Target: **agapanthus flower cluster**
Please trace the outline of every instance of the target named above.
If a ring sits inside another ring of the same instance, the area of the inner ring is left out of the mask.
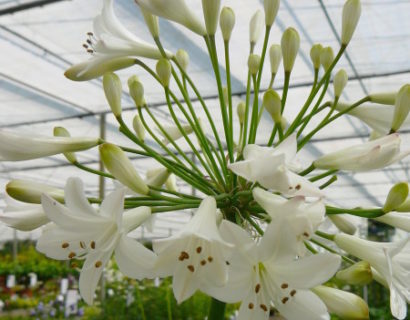
[[[53,137],[0,131],[0,161],[28,160],[62,153],[76,167],[114,181],[115,190],[103,199],[86,196],[80,178],[68,178],[64,190],[30,181],[13,180],[6,186],[7,208],[0,216],[0,220],[15,229],[27,231],[42,227],[43,232],[37,243],[38,250],[53,259],[83,261],[79,281],[80,294],[87,303],[92,304],[102,271],[113,255],[120,270],[125,276],[136,279],[171,276],[174,295],[179,304],[200,290],[213,298],[208,319],[224,319],[224,303],[241,302],[238,319],[268,319],[273,309],[289,320],[312,319],[330,319],[331,312],[343,319],[369,319],[367,303],[357,295],[330,286],[326,283],[334,277],[349,285],[365,285],[374,279],[390,289],[392,316],[405,320],[410,299],[410,250],[409,237],[394,243],[371,242],[354,235],[357,229],[347,215],[373,219],[410,232],[410,205],[408,184],[402,181],[391,188],[383,207],[363,208],[341,208],[329,205],[324,188],[335,182],[339,171],[357,172],[382,169],[405,158],[410,151],[401,151],[400,128],[409,124],[410,84],[405,84],[398,92],[369,95],[353,103],[339,101],[348,83],[347,73],[342,69],[334,72],[354,33],[361,13],[360,0],[347,0],[343,8],[340,47],[335,55],[332,48],[315,43],[310,52],[314,76],[311,92],[294,119],[285,119],[286,103],[292,71],[299,51],[300,38],[297,30],[291,27],[285,30],[280,44],[269,44],[270,33],[280,6],[280,0],[265,0],[250,20],[247,90],[245,100],[238,103],[235,116],[232,95],[229,42],[236,23],[234,10],[221,4],[221,0],[202,0],[203,19],[199,18],[186,0],[135,0],[153,39],[152,44],[141,40],[124,26],[115,14],[114,0],[103,0],[103,9],[95,18],[84,47],[91,57],[66,71],[66,77],[77,82],[102,77],[105,95],[122,134],[135,144],[135,149],[97,138],[73,137],[62,127],[55,128]],[[214,73],[221,114],[211,113],[189,71],[189,54],[181,48],[174,54],[162,46],[158,19],[166,19],[184,26],[204,40]],[[345,114],[356,117],[375,131],[367,142],[340,150],[332,150],[310,163],[304,163],[297,155],[319,131],[337,124],[337,120]],[[155,217],[164,212],[194,210],[194,216],[179,232],[168,238],[153,240],[151,250],[127,234],[144,224],[155,228]],[[164,124],[155,117],[144,94],[144,84],[137,76],[147,72],[162,88],[171,123]],[[114,71],[137,66],[137,74],[127,80],[129,94],[135,103],[135,116],[130,127],[122,117],[123,80]],[[105,172],[80,164],[75,153],[98,146]],[[147,171],[144,179],[129,160],[132,153],[156,160],[159,168]],[[226,84],[222,79],[216,41],[219,28],[223,39]],[[270,62],[270,85],[266,88],[260,88],[265,59]],[[283,61],[284,85],[281,94],[275,90],[275,80]],[[270,132],[258,130],[261,116],[272,118]],[[178,191],[177,180],[196,189],[195,195]],[[335,97],[333,101],[322,101],[332,80]],[[328,217],[339,232],[330,234],[323,227]],[[143,60],[147,58],[156,60],[155,71]],[[255,46],[265,32],[261,52]],[[215,119],[220,117],[224,126],[218,129]],[[311,129],[313,118],[319,118],[318,124]],[[195,159],[185,153],[188,146]],[[194,107],[192,96],[200,102]]]

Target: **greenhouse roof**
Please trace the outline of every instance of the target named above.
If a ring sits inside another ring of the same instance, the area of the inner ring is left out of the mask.
[[[54,126],[65,126],[73,136],[99,137],[102,114],[106,122],[106,140],[125,145],[132,145],[118,131],[118,127],[105,99],[101,80],[86,82],[73,82],[64,77],[64,71],[71,65],[89,58],[82,45],[92,27],[92,20],[102,7],[102,0],[0,0],[0,128],[6,130],[51,135]],[[349,82],[342,99],[353,102],[370,93],[396,91],[410,79],[410,18],[410,0],[363,0],[361,20],[347,52],[338,65],[349,73]],[[338,49],[343,1],[329,0],[283,0],[271,34],[270,43],[280,43],[282,32],[289,26],[295,27],[301,35],[301,48],[292,76],[286,117],[292,118],[299,109],[309,93],[314,74],[308,53],[313,43],[318,43]],[[396,181],[409,180],[409,158],[380,171],[344,175],[325,191],[331,201],[341,206],[376,206],[382,204],[389,189]],[[205,45],[200,37],[179,25],[160,19],[161,37],[165,48],[173,52],[183,47],[190,55],[189,73],[197,84],[213,114],[218,114],[217,91]],[[63,156],[53,156],[44,159],[16,162],[0,162],[0,189],[11,179],[28,179],[63,187],[69,176],[81,176],[90,196],[98,193],[98,178],[68,165]],[[255,10],[263,8],[261,0],[227,0],[222,3],[234,8],[237,18],[231,44],[232,83],[235,103],[244,98],[247,72],[248,38],[248,23]],[[367,140],[370,132],[368,127],[353,117],[345,117],[316,136],[313,143],[300,155],[300,161],[306,165],[323,153]],[[119,72],[124,84],[129,76],[137,74],[144,84],[146,99],[156,116],[164,122],[171,122],[162,89],[144,72],[136,67]],[[122,22],[142,39],[152,42],[141,14],[133,0],[115,0],[115,12]],[[188,219],[190,214],[168,213],[158,218],[156,232],[140,231],[136,236],[151,237],[162,237],[174,232]],[[98,167],[98,151],[94,149],[78,153],[79,160],[93,167]],[[129,124],[136,112],[130,97],[124,92],[123,102],[125,119]],[[137,157],[132,161],[143,176],[146,170],[159,166],[151,160]],[[265,143],[272,126],[271,120],[265,117],[259,130],[258,142]],[[404,150],[410,149],[410,131],[404,128],[402,136]],[[3,240],[12,237],[12,230],[2,225],[0,234]],[[270,77],[266,66],[261,87],[267,89]],[[200,17],[201,6],[199,0],[190,0],[192,6]],[[283,87],[283,74],[278,74],[275,87],[279,90]],[[36,237],[38,233],[18,233],[22,238]],[[218,32],[218,49],[222,52],[222,40]],[[188,192],[194,192],[180,182],[179,187]],[[0,197],[0,209],[5,206],[3,193]],[[327,94],[327,99],[332,99],[332,88]],[[114,188],[108,181],[107,190]],[[217,126],[222,131],[222,121]],[[260,42],[255,51],[261,50]],[[226,68],[221,61],[220,69]],[[153,67],[153,61],[146,62]]]

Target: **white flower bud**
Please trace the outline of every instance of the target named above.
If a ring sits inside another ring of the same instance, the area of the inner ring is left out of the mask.
[[[249,33],[250,41],[252,45],[256,44],[260,37],[264,26],[263,19],[263,11],[259,10],[255,12],[250,21]]]
[[[217,29],[219,13],[220,9],[220,0],[202,0],[202,5],[204,18],[207,32],[208,35],[215,35]]]
[[[321,62],[321,55],[323,48],[324,47],[320,44],[316,44],[314,45],[313,45],[310,51],[310,57],[311,59],[315,70],[317,70],[320,68]]]
[[[329,69],[334,59],[334,53],[332,48],[330,47],[325,47],[324,49],[323,47],[320,57],[320,62],[326,72]]]
[[[368,306],[364,300],[358,296],[349,292],[329,287],[323,286],[319,286],[312,289],[313,292],[320,297],[320,298],[325,304],[327,308],[329,313],[333,313],[343,319],[350,320],[362,320],[369,319],[369,311]]]
[[[283,131],[285,131],[289,125],[289,123],[286,118],[282,116],[280,124],[281,124],[281,127]]]
[[[384,205],[382,209],[384,211],[383,212],[387,213],[394,210],[404,203],[405,199],[406,200],[409,193],[409,188],[407,183],[405,182],[401,182],[396,184],[390,189]]]
[[[407,212],[390,212],[380,217],[374,218],[374,220],[387,224],[396,228],[401,229],[407,232],[410,232],[410,214]],[[394,210],[399,211],[399,208]]]
[[[222,11],[221,9],[220,19],[219,24],[220,22],[220,27],[224,41],[229,41],[231,36],[231,34],[235,24],[235,14],[232,8],[228,7],[223,7]]]
[[[249,70],[252,75],[256,75],[258,73],[260,65],[261,58],[259,55],[255,54],[250,54],[248,60],[248,66]]]
[[[148,11],[144,9],[141,6],[141,11],[143,15],[145,22],[153,38],[158,38],[159,36],[159,26],[158,17],[152,14]]]
[[[335,97],[338,98],[340,97],[348,81],[348,76],[345,70],[344,69],[340,69],[336,74],[333,81]]]
[[[64,191],[60,189],[44,184],[31,181],[21,180],[11,180],[6,186],[6,193],[13,198],[20,201],[28,203],[33,203],[37,204],[41,203],[41,197],[44,192],[56,200],[63,203],[64,201]]]
[[[264,0],[265,23],[267,27],[268,26],[272,26],[279,10],[280,0]]]
[[[141,119],[140,119],[139,115],[135,115],[134,119],[133,120],[133,128],[139,140],[140,139],[143,143],[145,139],[145,129]]]
[[[282,59],[282,55],[281,46],[277,44],[273,44],[270,48],[269,51],[270,59],[271,73],[276,75],[280,64]]]
[[[59,137],[71,137],[71,136],[67,130],[63,127],[55,127],[53,131],[54,135],[54,136]],[[63,153],[63,154],[70,163],[76,163],[77,161],[77,157],[76,159],[75,153],[69,152],[65,152],[67,153]]]
[[[410,198],[407,198],[400,206],[395,209],[395,211],[402,212],[410,212]]]
[[[107,143],[105,143],[99,146],[101,158],[105,166],[110,173],[119,181],[124,185],[128,187],[132,190],[140,194],[148,195],[149,189],[143,180],[139,175],[130,161],[122,149],[115,145]]]
[[[398,92],[390,92],[386,93],[377,93],[368,95],[370,102],[379,104],[388,105],[394,106],[395,104],[397,93]]]
[[[336,278],[347,283],[351,285],[365,285],[371,282],[373,278],[372,272],[370,264],[366,261],[360,261],[347,268],[336,273]]]
[[[132,76],[128,78],[127,83],[128,86],[130,86],[132,82],[136,81],[140,81],[139,80],[138,76],[134,75],[132,75]]]
[[[237,106],[237,113],[239,120],[240,124],[243,124],[245,118],[246,106],[245,102],[241,101]]]
[[[392,131],[397,131],[401,126],[406,119],[410,111],[410,84],[405,84],[399,91],[396,98],[393,118],[392,125],[391,127]]]
[[[156,187],[160,187],[166,182],[169,177],[171,173],[170,172],[167,168],[155,168],[157,169],[148,170],[146,173],[146,183],[150,186]]]
[[[112,73],[106,73],[103,77],[103,86],[105,95],[108,102],[113,113],[116,117],[120,116],[122,111],[121,108],[121,104],[122,86],[120,78],[116,74]]]
[[[171,65],[167,59],[163,58],[159,60],[158,61],[156,65],[156,71],[159,78],[164,87],[168,87],[169,85],[171,74]]]
[[[174,174],[171,174],[168,178],[166,182],[165,181],[165,186],[167,190],[177,192],[178,190],[177,184],[176,182],[176,178]]]
[[[298,32],[293,28],[289,28],[284,31],[282,36],[281,43],[283,62],[285,72],[291,72],[293,68],[298,52],[300,45],[300,38]]]
[[[178,49],[178,50],[176,53],[175,57],[178,63],[184,71],[186,71],[189,64],[189,57],[188,53],[184,50],[182,49]]]
[[[133,81],[128,81],[129,89],[129,93],[134,102],[137,107],[141,107],[141,106],[145,105],[144,92],[144,88],[142,83],[138,80],[133,79],[135,80]]]
[[[282,118],[281,111],[281,100],[279,95],[276,91],[272,89],[268,89],[264,94],[263,99],[263,105],[265,108],[269,113],[276,124],[281,123]]]
[[[351,218],[347,215],[337,214],[333,214],[335,215],[328,215],[329,218],[338,229],[343,232],[351,235],[355,234],[355,233],[357,229],[355,224],[348,218]]]
[[[358,23],[361,13],[361,5],[360,0],[347,0],[343,7],[342,22],[342,30],[341,39],[342,45],[347,45],[350,41],[352,37]]]

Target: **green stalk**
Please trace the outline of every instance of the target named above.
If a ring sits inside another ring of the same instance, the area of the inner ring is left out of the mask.
[[[115,179],[115,177],[108,173],[98,170],[93,169],[85,166],[76,161],[77,162],[73,162],[72,164],[82,170],[98,175],[109,178],[114,179]]]
[[[269,140],[267,145],[270,147],[271,145],[272,147],[276,134],[276,133],[278,129],[278,125],[275,124],[272,130],[272,132]]]
[[[289,71],[285,71],[284,87],[282,92],[281,105],[281,113],[283,114],[286,103],[288,90],[289,88],[290,78],[291,72]]]
[[[333,170],[329,170],[321,174],[315,176],[309,179],[309,181],[314,182],[322,179],[329,176],[329,175],[333,175],[333,174],[338,172],[340,170],[335,169]]]
[[[337,254],[345,261],[350,264],[354,264],[356,262],[351,259],[341,254],[335,250],[328,246],[314,239],[310,239],[311,242],[319,246],[332,253]]]
[[[233,116],[232,95],[231,79],[230,64],[229,45],[229,41],[224,41],[225,56],[226,76],[227,85],[228,97],[228,117],[229,131],[229,135],[232,147],[233,148]]]
[[[250,127],[250,131],[249,135],[248,144],[252,144],[255,142],[256,136],[257,121],[259,120],[257,119],[258,113],[258,101],[258,96],[257,79],[255,75],[252,75],[252,78],[254,86],[254,96],[252,109],[252,113]]]
[[[212,298],[210,307],[208,317],[209,320],[223,320],[225,319],[225,315],[226,303],[220,301],[214,298]]]
[[[250,71],[248,71],[247,88],[246,93],[245,106],[246,104],[245,111],[244,125],[243,134],[243,140],[241,149],[242,151],[245,147],[247,140],[248,127],[249,117],[249,107],[250,97],[251,85],[252,81],[251,80],[251,76]]]
[[[330,179],[320,186],[319,187],[320,190],[322,190],[329,186],[330,185],[338,180],[337,176],[335,175],[330,178]]]
[[[367,218],[376,218],[384,215],[386,213],[380,208],[370,208],[366,209],[358,208],[351,209],[343,208],[339,208],[330,206],[326,206],[326,214],[330,215],[331,214],[350,214],[356,216]]]

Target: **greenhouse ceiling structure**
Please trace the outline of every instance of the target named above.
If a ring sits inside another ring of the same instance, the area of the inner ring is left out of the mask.
[[[0,0],[0,130],[52,135],[54,126],[64,126],[74,136],[101,136],[101,127],[105,128],[106,140],[125,145],[130,144],[120,133],[104,96],[101,79],[88,82],[72,82],[64,77],[64,72],[70,65],[87,59],[87,54],[82,45],[92,27],[92,21],[102,7],[102,0]],[[352,102],[370,93],[397,91],[403,83],[410,83],[410,0],[363,0],[361,20],[347,52],[337,66],[346,70],[350,81],[341,99]],[[292,76],[289,97],[289,117],[294,116],[298,108],[308,95],[313,78],[313,70],[309,56],[310,47],[315,43],[338,48],[343,0],[281,0],[281,6],[271,34],[270,43],[280,43],[282,33],[288,26],[296,27],[301,37],[301,47]],[[326,191],[328,198],[339,206],[376,206],[382,204],[389,189],[396,181],[410,181],[409,172],[410,157],[381,171],[352,174],[345,174]],[[98,177],[79,170],[68,163],[61,155],[36,160],[16,162],[0,162],[0,210],[5,207],[3,189],[10,179],[28,179],[53,185],[62,188],[69,176],[81,176],[90,195],[97,196],[99,189]],[[214,113],[218,113],[217,91],[205,45],[198,36],[179,25],[160,19],[161,38],[165,47],[173,53],[183,47],[190,55],[189,73],[200,86],[200,91]],[[236,103],[244,98],[248,47],[248,23],[255,10],[262,7],[262,0],[225,0],[224,4],[234,8],[237,19],[231,43],[233,73],[232,84]],[[343,117],[334,125],[319,133],[309,147],[299,158],[304,165],[309,165],[311,160],[328,151],[359,143],[368,139],[371,129],[353,117]],[[146,99],[155,115],[164,123],[170,122],[162,89],[145,73],[136,67],[119,72],[124,84],[131,75],[136,74],[144,82]],[[132,0],[115,0],[115,11],[120,20],[134,33],[148,42],[152,41],[141,14]],[[188,220],[190,211],[184,220],[180,214],[162,214],[157,220],[156,234],[151,234],[148,230],[138,231],[137,237],[163,237],[172,233]],[[98,151],[94,149],[76,154],[81,162],[95,168],[99,165]],[[123,103],[125,120],[130,123],[136,111],[129,94],[124,91]],[[144,175],[147,169],[158,167],[152,160],[134,157],[133,162],[140,173]],[[403,150],[410,149],[410,126],[402,130]],[[270,134],[272,122],[267,115],[262,122],[261,133]],[[13,231],[2,224],[0,233],[2,241],[12,237]],[[267,88],[270,76],[265,67],[261,88]],[[279,74],[274,87],[280,91],[283,84],[283,75]],[[18,232],[20,238],[35,238],[38,234]],[[193,6],[201,16],[200,0],[188,0],[199,4]],[[194,192],[180,182],[178,186],[186,192]],[[106,186],[107,192],[115,186],[108,180]],[[222,50],[221,36],[217,33],[219,49]],[[328,90],[327,99],[332,99],[332,90]],[[221,122],[218,128],[223,131]]]

